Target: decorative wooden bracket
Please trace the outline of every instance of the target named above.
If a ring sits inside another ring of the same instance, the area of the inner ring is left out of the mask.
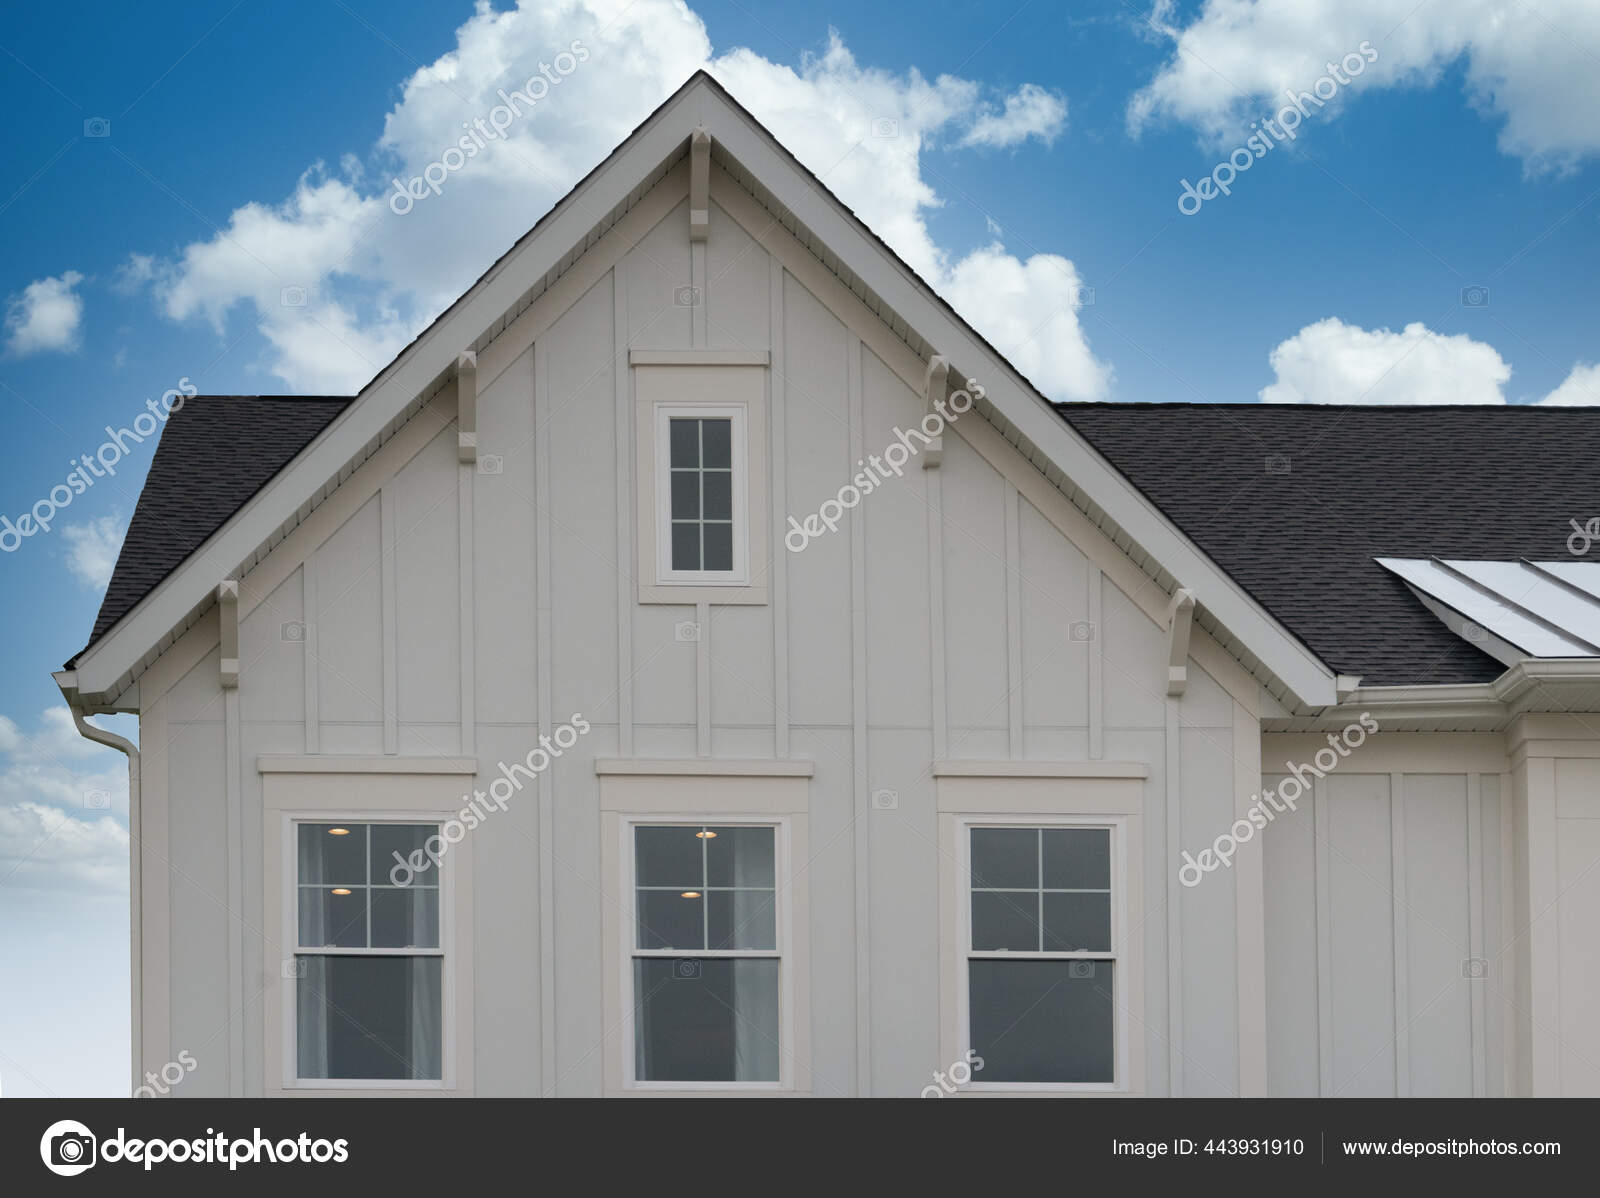
[[[220,616],[221,643],[220,686],[225,689],[237,688],[239,679],[239,635],[238,612],[239,584],[236,579],[226,579],[219,584],[216,594]]]
[[[472,463],[477,461],[477,364],[475,351],[464,351],[457,357],[456,368],[458,404],[458,460],[463,463]]]
[[[942,403],[947,395],[948,361],[944,356],[935,355],[929,361],[925,375],[924,388],[927,413],[936,413],[938,404]],[[924,469],[935,469],[942,465],[942,433],[932,439],[922,452],[922,465]]]
[[[709,168],[712,139],[710,133],[701,126],[692,133],[690,143],[690,241],[707,241],[709,234]]]
[[[1188,653],[1195,603],[1195,597],[1192,591],[1180,587],[1174,593],[1168,605],[1167,614],[1169,637],[1169,656],[1167,694],[1172,697],[1182,696],[1186,690]]]

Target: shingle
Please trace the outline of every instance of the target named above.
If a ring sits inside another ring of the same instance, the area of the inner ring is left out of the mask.
[[[1504,667],[1446,629],[1400,581],[1373,561],[1376,556],[1484,559],[1566,559],[1572,526],[1600,515],[1600,409],[1511,406],[1400,407],[1240,404],[1058,404],[1060,414],[1226,572],[1328,665],[1372,685],[1479,683],[1495,679]]]
[[[188,398],[166,421],[88,644],[98,640],[200,546],[327,426],[352,400],[348,398],[255,397],[196,397]],[[219,575],[234,564],[217,563]]]

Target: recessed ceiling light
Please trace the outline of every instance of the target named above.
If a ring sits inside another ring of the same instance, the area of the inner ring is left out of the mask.
[[[341,836],[350,834],[350,829],[342,827],[329,828],[329,835]]]
[[[701,896],[700,892],[692,891],[682,892],[681,898],[690,899],[700,898]]]
[[[718,834],[714,831],[707,829],[696,832],[696,837],[706,840],[716,838]]]
[[[350,889],[346,888],[335,888],[330,892],[337,896],[347,896],[352,893]]]

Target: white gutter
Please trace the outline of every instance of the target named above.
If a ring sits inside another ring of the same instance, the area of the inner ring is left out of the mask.
[[[130,1095],[142,1085],[141,887],[140,790],[141,757],[138,747],[129,739],[88,723],[77,689],[75,671],[61,671],[53,675],[62,693],[79,734],[88,740],[123,753],[128,760],[128,811],[130,846],[130,914],[131,1078]]]

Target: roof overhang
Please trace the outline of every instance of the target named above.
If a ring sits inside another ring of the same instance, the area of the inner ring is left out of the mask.
[[[702,72],[680,89],[382,372],[305,450],[116,625],[74,660],[78,688],[83,695],[111,701],[212,601],[219,578],[237,577],[418,405],[450,376],[461,351],[478,345],[537,287],[573,261],[597,226],[607,225],[665,166],[684,156],[697,127],[708,131],[719,159],[730,159],[757,182],[788,225],[800,225],[836,259],[830,266],[873,306],[897,315],[908,343],[946,356],[962,378],[975,377],[987,392],[980,409],[1027,457],[1169,591],[1187,587],[1197,602],[1197,618],[1277,695],[1297,708],[1322,708],[1339,699],[1335,673],[1242,589],[1057,414],[1044,397],[715,82]]]

